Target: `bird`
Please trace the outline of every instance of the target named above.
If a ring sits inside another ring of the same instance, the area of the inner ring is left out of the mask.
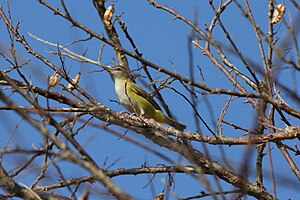
[[[167,124],[173,127],[178,130],[183,131],[186,127],[186,125],[180,123],[163,114],[162,110],[157,103],[151,96],[147,94],[147,92],[138,85],[131,80],[130,74],[125,68],[120,65],[117,65],[113,67],[105,67],[104,70],[108,71],[114,83],[114,87],[117,98],[120,104],[128,110],[129,112],[138,114],[148,119],[153,119],[158,122]]]

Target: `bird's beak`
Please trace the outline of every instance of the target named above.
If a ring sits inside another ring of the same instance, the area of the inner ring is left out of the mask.
[[[112,67],[110,66],[102,66],[103,69],[109,72],[110,72]]]

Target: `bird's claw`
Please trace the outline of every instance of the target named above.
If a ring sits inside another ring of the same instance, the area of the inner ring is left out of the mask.
[[[125,111],[118,112],[121,114],[126,114],[131,115],[129,112]]]

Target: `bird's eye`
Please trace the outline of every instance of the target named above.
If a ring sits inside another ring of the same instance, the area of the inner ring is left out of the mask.
[[[117,70],[119,71],[123,71],[125,70],[121,67],[117,67]]]

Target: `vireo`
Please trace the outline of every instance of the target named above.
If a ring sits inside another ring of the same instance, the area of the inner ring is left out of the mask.
[[[159,106],[151,96],[147,94],[148,93],[131,80],[129,74],[123,67],[119,66],[113,67],[104,67],[110,73],[111,77],[114,82],[115,92],[120,104],[124,107],[129,111],[137,114],[149,119],[151,118],[161,123],[165,123],[174,127],[175,129],[183,131],[186,127],[185,125],[181,124],[167,116],[163,114]]]

